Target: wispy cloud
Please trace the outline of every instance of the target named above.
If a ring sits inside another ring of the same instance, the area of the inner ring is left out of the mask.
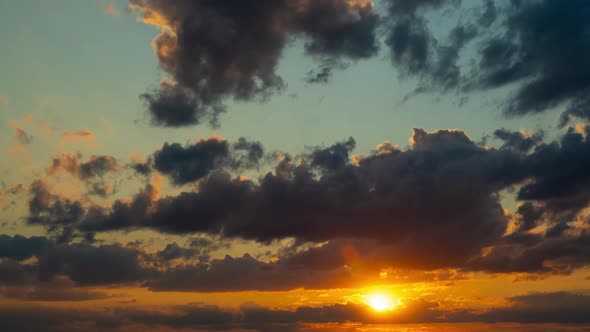
[[[116,8],[115,3],[117,1],[112,0],[104,10],[105,14],[112,16],[119,16],[121,15],[121,11],[120,10]]]

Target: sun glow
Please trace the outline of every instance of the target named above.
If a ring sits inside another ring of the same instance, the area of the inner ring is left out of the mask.
[[[394,309],[399,305],[399,300],[394,299],[393,297],[386,293],[371,293],[366,298],[366,303],[373,309],[378,312],[390,311]]]

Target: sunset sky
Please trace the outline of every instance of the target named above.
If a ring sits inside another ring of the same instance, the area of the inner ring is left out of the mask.
[[[0,331],[69,331],[394,332],[533,332],[590,331],[590,0],[0,0]]]

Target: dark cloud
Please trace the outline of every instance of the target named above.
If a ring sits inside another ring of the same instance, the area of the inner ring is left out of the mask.
[[[534,323],[590,323],[590,296],[565,292],[556,292],[554,293],[536,293],[508,298],[512,306],[505,308],[496,308],[482,314],[478,317],[484,321]]]
[[[276,291],[291,290],[300,288],[313,289],[324,289],[334,287],[348,287],[361,286],[367,281],[366,277],[355,277],[342,265],[335,269],[330,268],[322,270],[306,267],[298,267],[288,262],[281,262],[269,263],[258,260],[246,254],[242,257],[236,258],[228,256],[222,259],[214,259],[206,264],[182,265],[170,269],[145,284],[152,291],[186,291],[207,292],[256,291]],[[238,276],[240,281],[236,282]]]
[[[528,159],[526,172],[536,180],[525,185],[518,191],[518,200],[534,200],[544,202],[548,210],[557,213],[564,213],[570,218],[590,203],[590,192],[585,188],[590,180],[590,175],[587,171],[590,161],[588,157],[590,150],[590,141],[589,137],[590,127],[586,126],[579,132],[571,128],[563,135],[559,141],[537,146]]]
[[[134,162],[129,165],[129,166],[135,173],[140,175],[147,176],[151,175],[152,169],[152,162],[153,161],[149,160],[145,162]]]
[[[30,283],[22,287],[4,287],[0,293],[4,298],[14,299],[24,301],[37,301],[52,302],[56,301],[63,302],[77,302],[99,300],[115,297],[113,295],[84,288],[77,288],[75,284],[68,279],[60,278],[44,283]],[[25,281],[24,277],[21,281]]]
[[[531,202],[526,202],[526,203],[519,205],[516,212],[516,218],[518,226],[518,231],[528,231],[534,228],[539,225],[542,217],[544,213],[544,210],[538,206],[535,205]]]
[[[232,330],[240,326],[233,326],[233,323],[238,323],[233,312],[215,306],[199,304],[182,306],[175,306],[177,314],[168,314],[156,311],[121,309],[117,311],[117,316],[123,319],[150,327],[166,326],[177,329],[184,328],[189,328],[200,329],[209,328],[215,330]]]
[[[498,10],[494,1],[495,0],[485,0],[483,5],[483,9],[479,17],[478,22],[481,26],[485,27],[489,27],[496,21],[498,14]]]
[[[141,253],[132,248],[127,248],[116,245],[102,245],[97,247],[85,244],[73,244],[56,246],[46,251],[39,258],[38,274],[41,281],[51,280],[57,276],[66,276],[77,284],[84,285],[119,284],[141,281],[146,277],[147,270],[142,267],[140,263]]]
[[[72,310],[37,306],[28,306],[4,307],[0,308],[0,323],[11,330],[27,332],[32,331],[69,332],[88,331],[92,332],[105,331],[125,331],[136,332],[154,329],[165,331],[192,330],[216,331],[305,332],[313,332],[360,331],[377,331],[384,327],[367,325],[357,328],[349,325],[322,324],[323,321],[349,316],[354,317],[348,322],[357,322],[359,318],[369,318],[373,321],[388,322],[385,318],[378,320],[374,314],[371,318],[369,312],[360,306],[338,304],[317,308],[301,307],[294,311],[265,308],[250,304],[244,305],[237,314],[219,307],[194,304],[174,307],[174,312],[170,312],[142,309],[91,310],[77,309]],[[546,325],[527,324],[521,325],[496,323],[496,324],[443,325],[447,331],[493,331],[544,332],[580,331],[585,326],[572,324]],[[419,328],[424,331],[439,331],[441,325],[408,325],[407,328]],[[322,321],[318,323],[305,323],[305,320]],[[263,322],[259,322],[265,317],[273,317]],[[415,313],[427,311],[422,308]],[[437,312],[443,314],[448,312]]]
[[[543,136],[543,132],[537,132],[533,134],[529,135],[525,133],[521,132],[514,132],[504,129],[499,129],[494,132],[494,137],[503,141],[502,148],[514,149],[518,151],[527,152],[537,145],[542,142]]]
[[[195,248],[184,248],[175,243],[167,244],[166,247],[157,253],[157,256],[166,261],[174,260],[181,258],[188,258],[186,259],[192,258],[200,254],[199,250]]]
[[[253,168],[257,167],[264,156],[264,148],[261,142],[255,141],[250,141],[245,138],[240,137],[237,142],[232,144],[232,159],[229,163],[231,168],[238,169],[242,169]]]
[[[327,66],[323,66],[316,71],[317,70],[310,70],[306,75],[304,79],[304,81],[308,84],[327,84],[331,78],[333,73],[333,69],[331,67]]]
[[[53,245],[52,242],[44,237],[35,236],[29,238],[19,235],[10,236],[2,234],[0,237],[0,258],[7,258],[17,260],[19,261],[36,256],[41,252]]]
[[[50,193],[48,185],[43,180],[36,180],[31,185],[29,190],[31,197],[29,201],[29,213],[27,220],[29,224],[46,226],[48,231],[56,236],[57,242],[69,242],[73,236],[71,227],[84,215],[85,210],[81,202],[61,197]]]
[[[507,15],[503,19],[504,34],[486,41],[480,51],[480,55],[478,85],[483,88],[498,87],[517,82],[522,83],[510,100],[507,112],[511,114],[522,114],[540,112],[563,103],[569,104],[570,110],[565,116],[574,116],[587,117],[587,96],[590,85],[590,45],[588,31],[590,24],[586,18],[590,15],[590,4],[583,0],[570,1],[566,4],[558,0],[544,0],[542,1],[512,1],[505,10]]]
[[[161,173],[170,177],[174,184],[178,185],[182,185],[199,180],[207,176],[216,169],[226,168],[234,170],[244,169],[257,167],[264,154],[264,150],[262,144],[258,142],[251,142],[244,138],[241,138],[233,144],[216,137],[204,140],[200,140],[195,143],[183,146],[177,143],[171,144],[166,143],[162,148],[154,153],[153,158],[153,168],[157,170]]]
[[[582,235],[576,236],[560,236],[562,237],[549,236],[541,241],[539,240],[522,243],[499,244],[495,246],[485,255],[476,258],[465,265],[466,269],[496,273],[527,272],[540,272],[558,275],[569,274],[573,269],[590,264],[590,235],[583,233]]]
[[[326,148],[316,148],[310,155],[311,166],[314,166],[329,171],[337,171],[350,164],[350,154],[356,146],[355,140],[351,137],[347,141],[335,144]]]
[[[206,233],[257,240],[263,242],[292,237],[302,241],[322,241],[339,238],[361,238],[389,241],[416,253],[416,265],[456,263],[478,252],[482,247],[495,243],[505,231],[507,220],[495,194],[500,189],[521,179],[517,173],[505,175],[502,170],[521,164],[520,156],[511,151],[487,149],[477,146],[461,131],[441,131],[430,133],[416,129],[409,150],[394,150],[369,156],[354,165],[349,155],[356,144],[353,139],[324,148],[315,148],[304,157],[305,163],[282,169],[280,173],[266,175],[257,182],[232,178],[226,174],[214,172],[200,181],[198,191],[157,199],[150,185],[129,201],[116,201],[111,209],[91,208],[78,218],[76,227],[84,232],[90,232],[122,229],[149,228],[172,233]],[[418,256],[432,258],[422,260]]]
[[[457,88],[462,81],[462,73],[459,63],[460,53],[466,44],[477,36],[478,30],[475,24],[469,23],[461,23],[451,29],[446,40],[438,40],[430,30],[426,13],[431,10],[445,8],[450,5],[458,6],[459,1],[449,0],[422,0],[418,1],[398,0],[388,0],[388,14],[387,33],[385,42],[390,48],[392,62],[402,77],[411,76],[420,78],[420,86],[417,91],[421,91],[425,89],[440,88],[444,90]]]
[[[206,121],[216,124],[220,113],[225,111],[225,101],[232,98],[236,100],[263,100],[285,87],[285,81],[275,72],[281,55],[290,38],[301,37],[305,39],[306,53],[321,60],[342,59],[356,60],[377,54],[378,46],[375,30],[379,21],[369,1],[324,0],[318,1],[238,1],[234,0],[212,1],[178,1],[173,4],[159,0],[130,0],[129,5],[138,11],[144,22],[158,26],[164,29],[153,42],[161,68],[172,76],[173,82],[164,81],[158,89],[143,95],[154,124],[174,127],[196,124]]]
[[[228,142],[214,138],[203,140],[191,145],[184,147],[178,143],[170,144],[166,143],[162,148],[154,153],[154,168],[160,172],[170,177],[175,184],[180,185],[198,180],[206,176],[224,159],[228,157],[229,153]]]
[[[520,272],[564,274],[588,264],[587,234],[574,224],[590,201],[585,188],[586,178],[584,156],[588,155],[587,128],[580,127],[567,131],[557,142],[541,143],[540,138],[501,130],[495,134],[505,141],[500,149],[479,145],[460,130],[441,130],[433,132],[415,129],[408,148],[402,149],[390,143],[381,145],[366,157],[351,156],[356,143],[352,138],[329,146],[311,148],[296,159],[281,153],[274,173],[268,173],[255,181],[231,176],[222,170],[262,158],[263,150],[259,143],[242,140],[232,144],[214,138],[185,146],[176,145],[175,154],[165,154],[169,172],[179,172],[176,178],[189,179],[197,169],[200,179],[196,188],[176,195],[159,197],[157,188],[149,184],[132,198],[116,200],[110,208],[71,202],[53,195],[39,183],[33,186],[29,220],[67,230],[70,237],[109,231],[147,229],[176,234],[206,234],[228,238],[239,238],[265,243],[290,238],[300,243],[330,241],[299,256],[281,256],[281,264],[272,266],[277,276],[283,276],[281,269],[288,261],[304,269],[329,266],[335,271],[351,261],[343,252],[352,247],[362,261],[373,262],[361,268],[375,270],[386,267],[417,269],[461,268],[496,273]],[[206,280],[217,273],[214,267],[188,264],[176,267],[166,284],[189,288],[194,286],[181,286],[193,273]],[[499,191],[516,188],[516,196],[520,201],[515,215],[510,215],[501,207]],[[237,276],[240,268],[268,270],[264,263],[246,258],[230,260]],[[191,251],[170,247],[166,255],[172,257],[186,256]],[[293,285],[314,286],[299,275],[290,276]],[[207,261],[207,253],[193,256],[202,263]],[[548,231],[535,234],[530,232],[542,225]],[[515,226],[506,233],[511,219]],[[260,288],[257,283],[247,287]],[[271,281],[266,287],[275,287]],[[223,278],[215,277],[220,284]]]
[[[589,119],[590,114],[590,102],[587,96],[590,88],[590,39],[588,32],[590,25],[586,17],[590,15],[590,5],[584,0],[571,1],[566,4],[558,0],[532,0],[497,2],[488,0],[477,2],[475,7],[460,6],[460,1],[442,0],[411,1],[407,0],[388,0],[387,5],[386,34],[385,41],[391,52],[392,62],[402,77],[416,77],[419,81],[418,93],[430,90],[471,92],[515,85],[513,94],[508,96],[504,109],[507,114],[518,115],[542,112],[557,106],[566,107],[560,122],[564,127],[571,118]],[[453,8],[459,12],[459,20],[445,38],[429,24],[431,18],[444,15],[444,9]],[[466,44],[473,39],[476,53],[464,50]]]
[[[4,260],[0,262],[0,283],[3,287],[7,286],[22,285],[26,283],[33,278],[31,277],[30,272],[26,267],[20,264],[16,261],[10,259],[8,260]]]

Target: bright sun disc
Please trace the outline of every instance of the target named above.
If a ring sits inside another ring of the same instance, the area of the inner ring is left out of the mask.
[[[380,312],[393,310],[397,304],[392,297],[386,294],[376,293],[378,294],[372,294],[367,297],[367,304],[376,311]]]

